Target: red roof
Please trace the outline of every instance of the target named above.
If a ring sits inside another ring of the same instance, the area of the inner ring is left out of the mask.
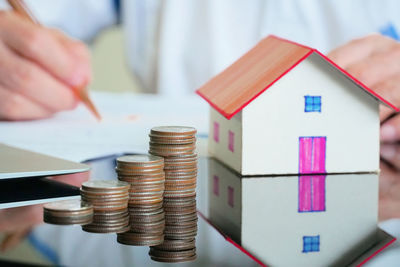
[[[253,48],[222,72],[213,78],[200,88],[196,92],[206,100],[213,107],[228,119],[232,118],[235,114],[241,110],[297,65],[313,53],[317,53],[333,66],[376,99],[399,112],[399,109],[363,84],[333,62],[321,53],[315,49],[308,47],[271,35],[263,39]]]

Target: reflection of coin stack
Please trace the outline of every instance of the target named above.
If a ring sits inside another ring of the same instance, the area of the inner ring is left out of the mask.
[[[164,239],[164,228],[165,224],[164,213],[162,205],[163,198],[165,177],[163,169],[164,167],[164,160],[160,157],[149,155],[134,155],[130,156],[125,156],[117,158],[117,165],[116,170],[118,174],[118,179],[130,183],[131,187],[129,195],[129,210],[131,227],[129,232],[118,234],[117,242],[128,245],[145,246],[157,245],[162,243]]]
[[[79,199],[72,200],[67,200],[50,203],[44,205],[44,212],[43,216],[44,222],[53,224],[64,225],[71,225],[76,224],[83,225],[91,223],[93,219],[93,208],[91,204],[83,202]]]
[[[196,130],[191,127],[181,127],[166,126],[162,127],[155,127],[151,130],[150,137],[150,154],[164,157],[165,185],[164,203],[165,219],[165,240],[163,244],[151,247],[149,254],[153,260],[165,262],[180,262],[194,260],[196,256],[195,238],[197,234],[197,223],[196,202],[197,156],[195,153],[196,143]]]
[[[81,199],[92,204],[94,212],[92,223],[82,226],[83,231],[97,233],[117,233],[124,232],[129,230],[129,216],[127,208],[128,204],[130,185],[125,182],[113,180],[95,180],[91,181],[88,181],[82,184],[81,191]]]

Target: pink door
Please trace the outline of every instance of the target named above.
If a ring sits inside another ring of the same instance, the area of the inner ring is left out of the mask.
[[[299,176],[298,192],[299,196],[299,203],[298,212],[318,212],[326,210],[325,203],[325,185],[326,175],[319,175],[311,176],[305,175],[307,176]]]
[[[299,142],[300,142],[299,149],[299,174],[314,174],[318,173],[321,174],[326,173],[325,163],[326,149],[326,137],[300,137]],[[324,211],[326,210],[325,203],[325,183],[326,175],[300,175],[299,178],[299,212],[307,212]]]
[[[326,137],[299,137],[299,173],[301,174],[322,173],[326,172],[325,164],[326,150]]]

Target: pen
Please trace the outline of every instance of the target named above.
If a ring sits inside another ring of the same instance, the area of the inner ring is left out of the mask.
[[[7,1],[14,11],[21,15],[24,18],[35,24],[36,24],[40,25],[39,21],[35,18],[33,14],[29,9],[23,0],[7,0]],[[101,120],[101,117],[93,103],[90,99],[87,91],[82,88],[74,87],[72,89],[74,93],[86,106],[93,114],[98,120]]]

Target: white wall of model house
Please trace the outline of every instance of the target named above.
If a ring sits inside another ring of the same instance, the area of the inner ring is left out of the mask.
[[[211,111],[210,131],[210,152],[214,156],[243,175],[282,174],[299,174],[299,137],[312,136],[326,137],[326,173],[361,172],[376,172],[379,168],[379,103],[317,54],[313,54],[289,72],[230,120],[226,119],[215,110]],[[307,96],[321,96],[321,112],[305,112],[305,98]],[[219,123],[219,143],[214,140],[214,122]],[[234,132],[234,151],[229,150],[229,131]]]
[[[301,213],[297,212],[298,202],[298,189],[299,177],[293,176],[272,177],[259,179],[244,179],[242,186],[242,234],[241,243],[244,248],[253,252],[254,256],[264,258],[270,266],[346,266],[350,261],[359,256],[377,240],[378,182],[378,174],[347,174],[343,175],[326,175],[326,211]],[[318,251],[304,253],[303,236],[319,236],[319,246]]]
[[[268,265],[273,266],[345,266],[359,256],[369,247],[376,242],[378,205],[378,174],[359,174],[327,175],[321,176],[326,180],[324,192],[326,207],[325,211],[315,212],[298,212],[300,199],[299,194],[299,176],[280,176],[272,177],[242,178],[215,160],[210,160],[209,164],[210,206],[210,215],[211,222],[252,254]],[[316,251],[304,252],[303,236],[319,236],[319,245]]]
[[[240,172],[242,164],[242,120],[241,111],[235,115],[232,119],[228,120],[219,113],[219,112],[212,108],[210,108],[210,123],[209,127],[210,131],[209,138],[209,151],[210,155],[220,160],[232,168],[239,172]],[[234,142],[229,145],[229,137],[230,135],[234,138],[230,140]]]

